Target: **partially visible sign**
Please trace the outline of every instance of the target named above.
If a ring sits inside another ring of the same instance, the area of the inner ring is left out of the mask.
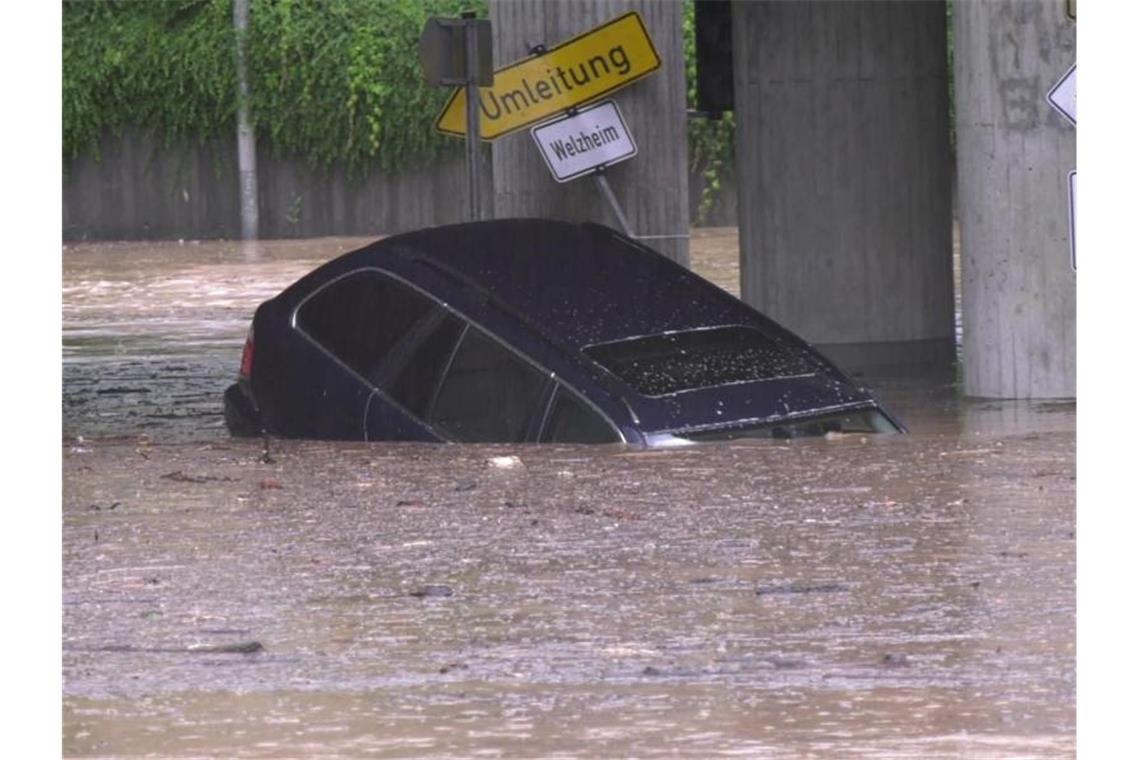
[[[532,125],[570,108],[599,98],[651,74],[661,66],[661,60],[638,13],[630,12],[559,45],[540,55],[519,61],[494,71],[494,85],[480,90],[480,130],[482,138],[490,140]],[[466,132],[465,118],[466,93],[457,89],[445,105],[435,124],[438,131],[462,138]]]
[[[1076,63],[1068,71],[1054,86],[1047,95],[1048,102],[1075,127],[1076,125]]]
[[[1076,231],[1077,207],[1076,170],[1072,170],[1068,175],[1069,195],[1069,216],[1070,228],[1069,233],[1071,260],[1071,265],[1074,272],[1076,271]]]
[[[1076,4],[1077,0],[1065,0],[1066,10],[1066,15],[1072,20],[1076,21]]]
[[[471,19],[432,17],[427,20],[419,42],[419,57],[426,81],[433,86],[466,84],[466,28],[468,24],[475,26],[477,39],[476,52],[476,83],[483,87],[493,84],[492,47],[491,21],[484,19]]]
[[[605,166],[609,166],[631,158],[637,154],[637,147],[615,102],[611,100],[581,110],[577,114],[531,128],[531,133],[556,181],[565,182]]]

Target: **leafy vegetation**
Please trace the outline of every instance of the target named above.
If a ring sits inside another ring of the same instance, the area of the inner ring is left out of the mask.
[[[423,83],[416,51],[423,24],[430,15],[452,15],[478,4],[465,0],[324,0],[318,3],[299,0],[251,0],[248,58],[252,118],[273,151],[301,156],[320,166],[342,161],[354,174],[375,167],[393,171],[458,146],[435,133],[432,124],[448,92]],[[168,143],[190,139],[204,140],[231,134],[236,117],[235,43],[231,0],[168,0],[164,2],[121,2],[117,0],[92,0],[63,4],[63,149],[67,158],[96,150],[101,133],[134,125],[155,130]]]
[[[374,167],[390,171],[428,160],[460,144],[436,134],[432,124],[449,91],[424,85],[416,52],[420,33],[429,15],[454,15],[473,6],[485,16],[485,0],[251,0],[248,52],[252,116],[259,135],[275,153],[301,156],[318,166],[341,162],[357,176]],[[101,134],[134,125],[153,130],[167,143],[231,136],[236,122],[237,99],[232,0],[173,0],[138,2],[123,0],[85,0],[63,4],[63,147],[66,158],[96,151]],[[707,214],[718,194],[723,174],[732,161],[733,123],[730,114],[718,121],[696,118],[689,120],[690,165],[706,179],[700,215]],[[695,106],[696,68],[692,0],[685,1],[685,50],[690,106]]]
[[[723,178],[734,161],[734,113],[726,112],[719,120],[699,116],[688,120],[688,151],[690,172],[701,176],[705,182],[694,223],[699,225],[705,223],[721,192]],[[685,0],[683,21],[683,40],[686,72],[687,94],[687,104],[690,109],[697,109],[697,63],[695,33],[695,13],[693,0]]]
[[[168,142],[193,136],[209,137],[232,127],[235,110],[234,50],[230,4],[224,0],[182,0],[150,3],[82,2],[63,4],[63,144],[65,157],[97,148],[97,140],[105,128],[117,130],[129,124],[157,127]]]

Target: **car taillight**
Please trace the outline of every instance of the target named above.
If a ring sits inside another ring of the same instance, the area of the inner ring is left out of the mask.
[[[247,380],[251,379],[254,357],[254,335],[252,325],[248,331],[242,354],[240,367],[239,376]]]

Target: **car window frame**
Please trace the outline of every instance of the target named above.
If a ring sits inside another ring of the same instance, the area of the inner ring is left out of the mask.
[[[446,319],[447,310],[437,303],[432,309],[414,324],[412,328],[395,343],[392,349],[386,356],[372,383],[376,387],[393,382],[410,360],[424,340]]]
[[[460,344],[470,326],[470,322],[464,319],[437,299],[433,299],[439,308],[428,314],[424,319],[433,321],[431,325],[424,325],[422,320],[416,323],[414,338],[398,342],[399,348],[398,353],[394,353],[381,372],[377,382],[372,383],[372,387],[413,417],[427,425],[426,421],[405,406],[378,384],[379,382],[390,383],[394,382],[421,346],[443,322],[449,316],[453,316],[461,322],[461,328],[435,381],[427,407],[429,414],[434,405],[444,377],[449,369]],[[437,314],[442,315],[437,319],[433,318]]]
[[[347,278],[366,272],[375,272],[411,289],[464,322],[464,326],[454,345],[436,383],[428,409],[429,418],[434,408],[444,381],[451,369],[457,351],[470,329],[474,328],[536,370],[545,380],[539,395],[535,410],[527,427],[526,443],[538,442],[546,424],[558,387],[566,388],[600,415],[603,421],[611,427],[621,443],[628,443],[628,439],[618,425],[594,403],[563,380],[559,376],[507,342],[484,325],[442,299],[398,274],[374,265],[366,265],[343,273],[318,286],[299,300],[290,312],[288,323],[290,328],[302,336],[344,370],[371,389],[373,394],[379,396],[444,441],[457,442],[433,424],[408,409],[374,381],[364,376],[346,363],[302,327],[298,321],[298,314],[307,302],[326,289]],[[411,357],[431,330],[425,330],[416,340],[400,346],[399,353],[385,356],[383,371],[379,373],[382,378],[390,377],[392,360]]]
[[[391,276],[391,273],[378,267],[367,266],[357,268],[341,274],[321,284],[302,297],[290,311],[288,321],[289,327],[305,337],[308,341],[353,376],[372,388],[377,388],[377,381],[353,367],[307,330],[300,322],[299,315],[308,303],[326,290],[345,280],[365,272],[375,272],[410,288],[417,294],[438,306],[446,308],[445,304],[422,289],[414,286],[400,278]],[[400,337],[383,357],[374,371],[381,378],[387,375],[392,358],[407,352],[408,348],[406,338],[410,331]],[[418,319],[413,325],[420,324]]]
[[[465,326],[455,343],[448,359],[442,370],[427,411],[428,418],[423,422],[441,435],[447,435],[444,431],[430,421],[457,356],[473,329],[484,339],[511,354],[532,370],[540,381],[536,400],[524,427],[525,431],[521,440],[505,443],[533,443],[537,441],[537,424],[543,420],[546,412],[547,400],[551,393],[551,387],[557,384],[555,373],[546,369],[487,330],[464,318]]]
[[[463,321],[463,325],[450,350],[447,359],[443,364],[434,384],[425,412],[425,416],[421,418],[405,408],[406,411],[442,437],[446,437],[441,430],[430,422],[432,416],[446,377],[450,371],[459,350],[471,327],[471,322],[459,317]],[[428,333],[424,332],[416,346],[428,338]],[[409,352],[404,365],[415,354],[414,350]]]
[[[595,412],[605,424],[609,426],[617,436],[617,441],[607,442],[608,443],[628,443],[627,439],[618,426],[595,404],[571,386],[560,379],[552,376],[552,385],[548,390],[548,394],[545,398],[544,411],[539,425],[534,435],[534,442],[542,443],[543,435],[551,421],[551,417],[558,392],[562,390],[574,397],[589,409]],[[549,441],[554,444],[573,445],[563,442]]]

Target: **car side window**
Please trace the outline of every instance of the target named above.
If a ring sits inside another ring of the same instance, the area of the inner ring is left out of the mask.
[[[385,391],[409,411],[421,419],[426,420],[440,382],[442,374],[447,367],[466,323],[455,315],[441,308],[428,319],[423,338],[399,368],[395,369],[395,375]]]
[[[519,442],[524,440],[546,382],[546,377],[534,367],[472,326],[468,328],[457,348],[430,415],[430,422],[442,431],[457,440],[467,442]]]
[[[618,441],[619,437],[612,427],[596,412],[576,396],[560,386],[557,391],[541,437],[541,442],[576,443],[609,443]]]
[[[433,302],[413,289],[376,270],[361,270],[340,279],[322,289],[303,304],[297,313],[297,322],[301,329],[355,371],[374,382],[387,355],[420,319],[433,308]]]

